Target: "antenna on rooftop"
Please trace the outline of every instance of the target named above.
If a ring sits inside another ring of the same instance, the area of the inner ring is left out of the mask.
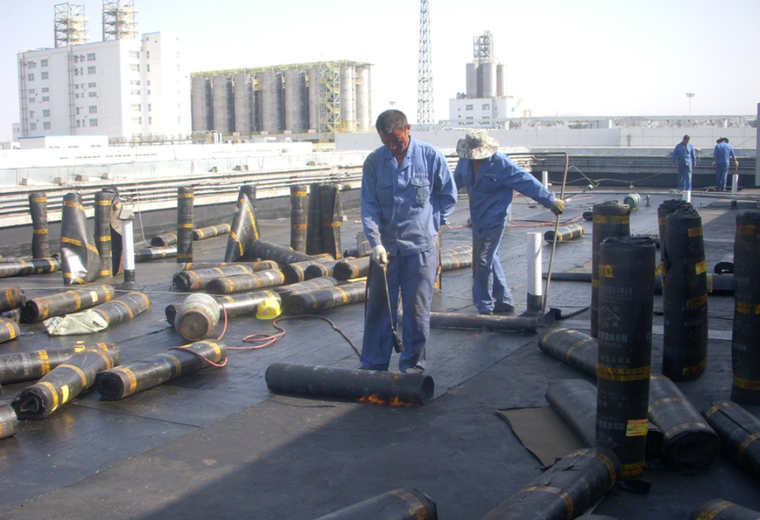
[[[428,130],[432,129],[435,123],[433,93],[432,60],[430,33],[430,9],[428,0],[421,0],[420,15],[419,67],[418,78],[418,128],[421,130]]]

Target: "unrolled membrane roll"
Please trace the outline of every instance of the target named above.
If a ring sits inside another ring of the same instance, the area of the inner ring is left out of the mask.
[[[206,360],[218,364],[223,362],[227,356],[227,348],[224,343],[213,340],[204,340],[177,348],[164,353],[160,353],[138,362],[109,369],[97,374],[96,383],[102,400],[116,401],[159,385],[183,375],[194,373],[211,365]]]

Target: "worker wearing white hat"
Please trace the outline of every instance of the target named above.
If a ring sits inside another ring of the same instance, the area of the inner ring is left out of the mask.
[[[505,278],[498,254],[499,245],[507,223],[507,212],[512,200],[513,189],[532,198],[558,215],[564,211],[564,202],[549,191],[530,173],[514,164],[508,157],[498,151],[499,143],[484,130],[479,129],[471,131],[457,143],[457,153],[460,157],[454,175],[458,189],[466,185],[470,201],[470,213],[473,231],[473,263],[475,270],[472,293],[473,302],[480,314],[504,313],[514,311],[513,299]]]

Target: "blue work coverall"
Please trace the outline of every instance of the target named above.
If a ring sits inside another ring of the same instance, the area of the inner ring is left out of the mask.
[[[494,299],[497,305],[513,305],[512,295],[508,287],[498,254],[499,245],[507,223],[507,212],[513,197],[513,189],[535,200],[548,208],[555,202],[555,195],[547,190],[535,177],[515,164],[504,154],[496,152],[480,166],[477,174],[473,176],[472,161],[460,158],[455,170],[454,176],[457,188],[466,186],[470,201],[470,211],[473,233],[473,260],[475,271],[472,293],[473,302],[480,313],[488,313],[494,311]]]
[[[677,165],[678,169],[678,189],[683,190],[692,190],[692,170],[697,161],[693,147],[689,142],[685,148],[680,142],[675,148],[672,154],[671,160],[673,164]]]
[[[726,189],[726,182],[730,158],[736,159],[734,151],[730,144],[722,142],[715,146],[714,152],[713,156],[716,164],[716,187],[718,191],[722,191]]]
[[[361,213],[364,232],[372,248],[382,243],[388,254],[387,274],[393,324],[395,328],[400,291],[403,308],[403,338],[404,350],[399,359],[399,369],[403,372],[411,368],[424,368],[426,349],[430,325],[429,315],[437,264],[436,246],[439,229],[456,205],[456,189],[451,172],[443,154],[433,146],[410,138],[406,155],[400,166],[386,145],[375,150],[365,159],[361,191]],[[368,279],[369,297],[367,302],[361,359],[362,369],[388,370],[393,347],[391,326],[382,268],[372,263]]]

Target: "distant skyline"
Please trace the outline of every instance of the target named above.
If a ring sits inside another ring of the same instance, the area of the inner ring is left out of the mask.
[[[616,0],[535,0],[528,2],[509,0],[481,0],[472,3],[450,0],[430,0],[435,120],[448,119],[449,100],[465,90],[465,64],[472,61],[472,39],[490,30],[494,39],[495,56],[507,67],[507,94],[522,100],[514,115],[530,110],[533,116],[668,116],[755,115],[760,99],[760,70],[758,66],[760,3],[756,0],[727,0],[723,2],[655,0],[624,2]],[[382,2],[282,0],[278,2],[242,0],[135,0],[139,33],[163,31],[182,34],[186,39],[189,72],[333,60],[354,60],[372,63],[372,118],[393,105],[416,123],[420,1],[416,0],[386,0]],[[29,0],[5,4],[0,41],[0,142],[10,139],[12,123],[19,122],[18,103],[17,54],[20,49],[54,47],[54,5],[63,2],[52,0]],[[102,0],[71,2],[84,5],[91,42],[102,41]]]

